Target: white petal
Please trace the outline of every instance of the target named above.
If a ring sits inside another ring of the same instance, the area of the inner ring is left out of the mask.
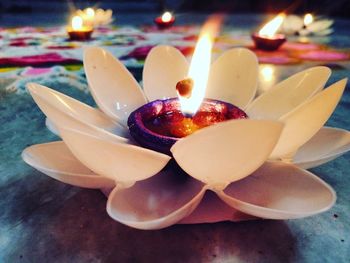
[[[281,28],[281,32],[285,33],[286,34],[293,34],[303,28],[304,22],[303,24],[303,20],[301,17],[294,15],[288,15],[284,20],[282,25]]]
[[[49,88],[31,82],[27,87],[36,103],[54,125],[58,135],[60,127],[79,129],[78,130],[89,132],[93,132],[97,136],[119,142],[124,143],[128,142],[128,139],[121,136],[127,136],[128,131],[123,127],[110,119],[100,111],[91,107],[72,98]],[[120,135],[115,135],[114,133],[118,134]]]
[[[178,81],[185,79],[188,73],[188,63],[186,59],[179,50],[173,47],[169,46],[157,46],[151,50],[147,57],[145,61],[143,72],[143,81],[144,91],[148,99],[151,101],[158,99],[177,97],[176,89],[176,85]]]
[[[259,119],[270,119],[275,120],[294,109],[323,88],[331,73],[330,68],[319,66],[305,70],[294,75],[279,83],[275,86],[261,95],[256,99],[247,107],[246,112],[250,118]]]
[[[114,187],[115,185],[114,181],[105,177],[98,175],[94,173],[77,160],[62,141],[54,142],[34,145],[27,148],[22,152],[22,157],[25,162],[36,169],[53,178],[62,182],[76,186],[90,188],[96,188],[96,189],[108,187]]]
[[[46,116],[45,123],[46,127],[54,134],[60,137],[58,127],[47,117]]]
[[[321,128],[331,115],[336,107],[341,97],[346,85],[347,79],[340,80],[316,95],[301,105],[291,112],[281,117],[280,120],[284,122],[285,126],[277,145],[270,157],[271,159],[282,158],[290,158],[293,153],[316,134]]]
[[[320,36],[325,36],[330,34],[334,32],[334,30],[330,28],[331,29],[326,29],[321,31],[315,32],[314,33],[315,35]]]
[[[94,47],[89,47],[84,50],[84,67],[86,75],[93,97],[100,108],[110,117],[126,125],[127,119],[130,113],[139,107],[146,103],[146,99],[142,91],[137,82],[123,64],[110,53],[102,48]]]
[[[205,192],[203,184],[186,175],[177,173],[172,170],[168,169],[149,179],[144,181],[138,182],[132,187],[125,189],[114,189],[109,197],[107,205],[107,212],[112,218],[119,222],[132,227],[140,229],[160,229],[174,224],[191,213],[198,205],[202,198]]]
[[[301,147],[298,150],[296,154],[293,158],[293,163],[298,166],[307,169],[317,166],[332,160],[336,158],[350,150],[350,132],[342,129],[333,128],[329,127],[324,127],[306,143]]]
[[[61,128],[60,133],[65,143],[75,156],[85,165],[96,173],[112,179],[123,185],[131,185],[137,181],[143,180],[156,174],[167,164],[170,159],[168,155],[158,153],[147,149],[132,145],[118,143],[105,140],[84,132],[70,129]]]
[[[212,64],[208,83],[206,96],[207,98],[216,99],[229,102],[241,108],[245,108],[245,106],[249,104],[256,94],[258,75],[258,61],[256,55],[250,50],[243,48],[236,48],[227,51],[222,55]]]
[[[327,29],[332,25],[334,21],[332,20],[324,19],[326,20],[322,20],[316,21],[311,24],[307,26],[307,29],[312,32],[317,32],[322,31]]]
[[[198,206],[191,214],[180,221],[179,224],[191,224],[208,223],[212,223],[225,221],[229,221],[236,222],[257,219],[251,215],[245,214],[231,207],[221,200],[214,192],[210,191],[206,191],[206,192],[202,200]]]
[[[283,128],[283,124],[279,122],[269,121],[245,120],[231,120],[214,125],[200,130],[187,137],[183,138],[174,144],[171,150],[176,161],[189,175],[209,185],[209,188],[222,189],[232,182],[236,181],[247,176],[263,164],[273,150]]]
[[[336,195],[333,189],[329,185],[313,174],[309,172],[292,165],[279,162],[265,164],[250,176],[232,184],[223,191],[218,193],[219,197],[229,205],[245,213],[253,215],[258,217],[272,219],[288,219],[299,218],[309,216],[323,212],[331,208],[336,200]]]

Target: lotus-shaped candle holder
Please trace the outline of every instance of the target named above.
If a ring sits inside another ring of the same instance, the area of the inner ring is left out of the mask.
[[[86,8],[83,10],[78,9],[75,13],[75,14],[79,16],[84,20],[84,24],[86,25],[95,27],[102,26],[110,24],[113,20],[112,16],[114,12],[110,9],[105,10],[100,8],[96,9],[96,10],[92,8]]]
[[[127,126],[129,115],[140,107],[152,101],[169,99],[177,96],[175,84],[186,77],[188,70],[188,62],[178,50],[170,46],[157,46],[151,50],[145,62],[142,88],[119,60],[105,50],[97,47],[89,47],[84,52],[84,67],[90,89],[98,108],[91,107],[54,90],[34,83],[28,84],[28,89],[37,104],[47,117],[47,126],[64,140],[30,146],[23,151],[22,156],[27,163],[51,177],[75,186],[108,190],[107,212],[115,220],[132,227],[142,229],[159,229],[178,223],[216,222],[224,220],[239,221],[251,218],[286,219],[306,217],[325,211],[333,205],[336,199],[336,194],[329,185],[305,169],[313,167],[334,159],[350,149],[350,135],[348,131],[323,126],[331,115],[339,101],[346,85],[346,80],[341,80],[324,89],[323,88],[331,73],[327,67],[314,67],[293,75],[256,98],[258,63],[255,54],[246,49],[238,48],[227,51],[212,63],[205,97],[233,104],[246,112],[249,119],[228,120],[199,130],[176,141],[170,148],[171,155],[141,147],[130,136]]]
[[[329,19],[315,19],[310,13],[302,17],[295,15],[288,15],[284,20],[280,30],[283,33],[289,35],[296,35],[305,36],[309,35],[320,36],[330,35],[333,31],[331,27],[334,21]]]

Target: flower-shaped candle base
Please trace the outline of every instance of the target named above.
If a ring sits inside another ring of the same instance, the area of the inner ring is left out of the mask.
[[[334,159],[350,149],[350,132],[323,126],[334,110],[346,86],[346,80],[341,80],[322,90],[331,72],[327,67],[314,67],[291,76],[255,99],[258,74],[257,58],[251,51],[244,49],[235,49],[228,51],[216,60],[211,67],[206,97],[236,105],[247,113],[250,119],[230,120],[206,127],[176,141],[170,149],[172,156],[138,146],[128,135],[127,120],[131,113],[149,101],[176,96],[175,84],[186,77],[188,65],[186,60],[177,49],[166,46],[160,46],[153,49],[146,59],[143,74],[144,89],[142,89],[124,66],[107,51],[99,48],[87,48],[84,55],[84,65],[91,92],[100,109],[93,108],[54,90],[37,84],[28,84],[28,88],[35,101],[50,120],[50,126],[64,141],[35,145],[24,150],[22,156],[27,163],[48,175],[65,183],[90,188],[114,188],[108,197],[107,210],[112,218],[129,226],[142,229],[157,229],[184,222],[191,214],[195,215],[208,194],[217,196],[221,205],[251,216],[274,219],[289,219],[310,216],[327,210],[334,204],[336,196],[331,187],[313,174],[303,169],[313,167]]]

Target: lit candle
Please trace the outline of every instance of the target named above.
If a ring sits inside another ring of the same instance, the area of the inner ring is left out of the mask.
[[[170,154],[170,148],[178,139],[191,134],[199,129],[224,121],[232,119],[248,118],[245,112],[232,104],[226,102],[204,98],[209,74],[211,59],[211,51],[214,37],[219,25],[217,20],[205,25],[197,43],[188,73],[187,78],[178,82],[176,86],[178,97],[169,99],[153,101],[141,107],[130,114],[128,121],[128,125],[131,136],[139,143],[144,146],[158,151]]]
[[[67,27],[67,31],[69,36],[71,40],[77,40],[82,41],[90,39],[93,31],[93,28],[88,26],[84,26],[83,23],[83,19],[79,16],[74,16],[71,21],[71,26]]]
[[[167,11],[168,12],[164,12],[162,16],[156,17],[154,21],[155,22],[159,29],[165,29],[170,27],[174,24],[175,20],[175,18],[171,13]]]
[[[285,35],[276,33],[282,24],[285,17],[284,13],[279,15],[265,25],[258,33],[253,33],[252,38],[255,44],[256,48],[268,51],[272,51],[278,49],[286,40],[286,39]]]

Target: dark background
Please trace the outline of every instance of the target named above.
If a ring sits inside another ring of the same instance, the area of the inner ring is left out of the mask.
[[[223,11],[231,13],[272,13],[279,12],[283,10],[288,10],[293,13],[300,13],[311,12],[318,15],[323,15],[343,17],[350,17],[350,0],[297,0],[293,1],[281,0],[267,0],[263,1],[249,0],[223,0],[219,1],[211,0],[168,0],[164,1],[148,0],[104,0],[100,1],[64,0],[0,0],[0,15],[3,13],[40,13],[45,12],[54,14],[58,11],[63,12],[67,12],[72,8],[76,7],[83,8],[87,6],[99,6],[103,8],[111,8],[115,13],[126,12],[130,13],[139,12],[160,12],[166,9],[178,12],[210,12]]]

